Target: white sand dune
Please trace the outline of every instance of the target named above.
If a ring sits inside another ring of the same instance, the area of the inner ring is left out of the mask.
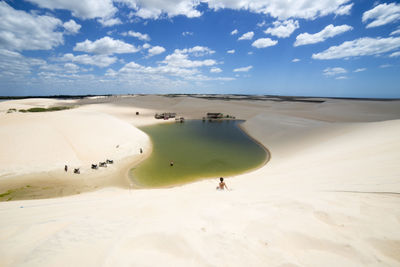
[[[20,113],[2,114],[0,132],[0,136],[2,148],[0,152],[0,176],[56,170],[62,170],[66,164],[71,167],[88,167],[92,163],[97,163],[109,158],[117,160],[134,155],[139,155],[139,148],[149,148],[149,139],[145,134],[129,124],[105,113],[88,111],[77,108],[72,110],[40,113]],[[27,102],[32,103],[30,98]]]
[[[145,96],[129,98],[89,99],[76,102],[82,106],[73,110],[41,114],[0,114],[0,146],[7,149],[7,154],[14,153],[9,143],[24,139],[27,155],[13,155],[14,160],[0,156],[0,169],[4,174],[34,156],[36,145],[29,146],[33,138],[46,147],[44,137],[54,143],[60,160],[75,160],[76,164],[85,164],[104,155],[122,159],[131,155],[134,162],[138,146],[148,143],[148,138],[133,126],[154,123],[152,117],[156,111],[174,111],[188,118],[198,118],[208,111],[219,111],[247,120],[243,126],[249,134],[270,150],[271,158],[267,165],[255,171],[227,179],[227,184],[231,191],[215,191],[217,180],[205,180],[173,188],[129,190],[117,187],[105,187],[93,192],[51,199],[21,200],[0,203],[0,266],[249,266],[400,266],[400,260],[400,109],[400,102],[328,100],[324,103],[275,102],[269,101],[227,101],[198,99],[186,97],[174,98]],[[53,150],[47,149],[40,161],[26,167],[26,171],[43,171],[40,162],[46,162],[55,167],[59,161],[48,155]],[[0,103],[0,110],[5,110],[20,103],[8,102]],[[22,133],[40,127],[40,133],[32,136]],[[123,175],[114,170],[102,171],[111,177]],[[114,150],[116,141],[126,147],[121,152]],[[78,179],[97,179],[95,175],[83,174]],[[95,141],[90,141],[93,131],[99,132]],[[67,120],[71,127],[64,127],[60,120]],[[31,101],[29,105],[38,105],[43,100]],[[9,180],[14,178],[2,175],[0,180]],[[104,147],[96,147],[97,142],[104,142]],[[140,110],[139,117],[133,114]]]

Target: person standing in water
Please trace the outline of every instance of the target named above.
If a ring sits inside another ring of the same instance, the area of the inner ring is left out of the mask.
[[[224,190],[226,188],[228,190],[229,190],[224,181],[224,178],[222,177],[220,177],[220,182],[217,188],[217,190]]]

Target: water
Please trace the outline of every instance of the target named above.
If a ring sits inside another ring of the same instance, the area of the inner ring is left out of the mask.
[[[228,176],[242,173],[262,165],[265,161],[268,153],[239,128],[239,124],[244,121],[233,121],[205,122],[198,120],[190,120],[183,123],[178,123],[164,124],[142,127],[141,129],[149,135],[153,144],[153,151],[149,158],[135,168],[131,169],[131,176],[137,184],[147,187],[161,187],[193,181],[200,178]],[[170,161],[174,161],[174,166],[170,166]]]

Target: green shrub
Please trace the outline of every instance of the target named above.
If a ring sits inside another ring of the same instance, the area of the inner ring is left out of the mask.
[[[58,111],[63,110],[70,109],[73,107],[63,106],[57,106],[55,107],[51,107],[46,110],[49,111]]]
[[[45,108],[41,108],[37,107],[39,108],[31,108],[26,111],[29,112],[44,112],[48,110]]]
[[[54,107],[46,108],[38,107],[27,109],[28,110],[22,109],[18,111],[23,113],[28,112],[43,112],[58,111],[63,110],[70,109],[73,107],[63,106],[56,106]]]
[[[3,197],[7,196],[12,193],[13,193],[14,190],[10,190],[12,189],[8,190],[7,192],[0,194],[0,198]]]

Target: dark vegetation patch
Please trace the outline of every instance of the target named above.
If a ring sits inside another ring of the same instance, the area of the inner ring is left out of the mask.
[[[29,112],[48,112],[64,110],[70,109],[73,107],[67,106],[56,106],[54,107],[46,108],[38,107],[27,109],[21,109],[18,111],[24,113]]]

